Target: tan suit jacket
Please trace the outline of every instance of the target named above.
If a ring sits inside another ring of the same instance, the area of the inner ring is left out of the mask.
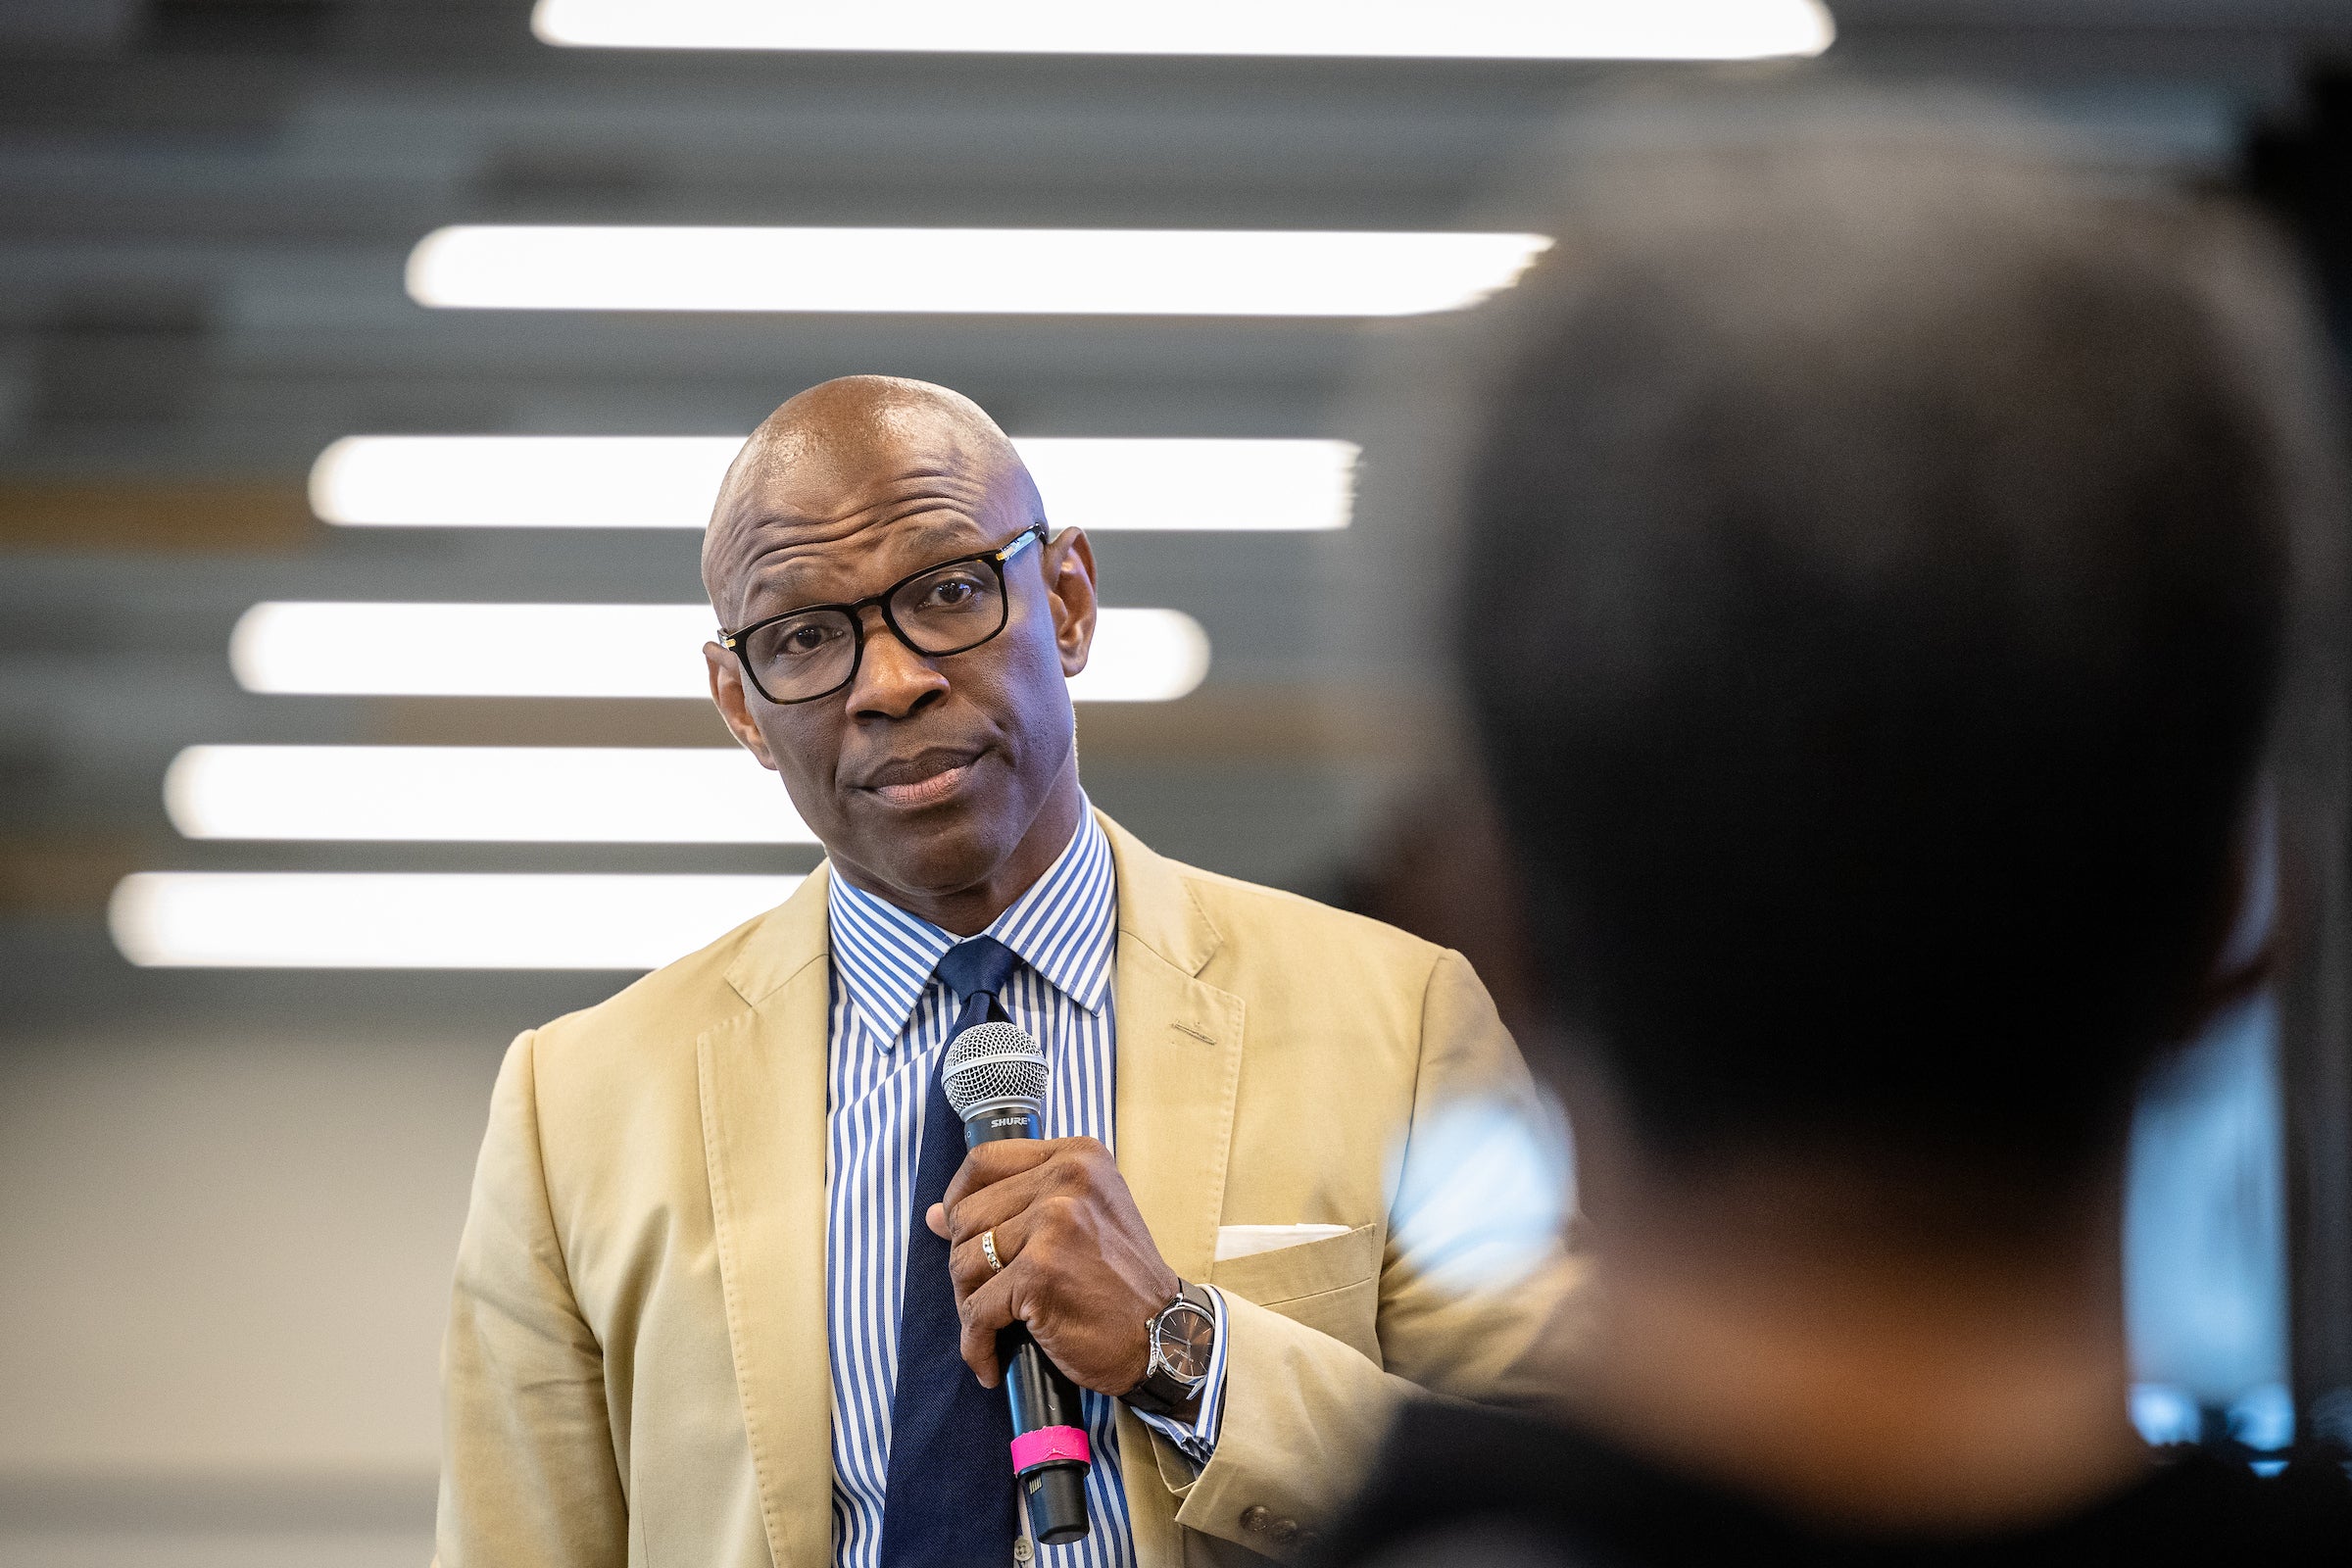
[[[500,1071],[461,1249],[444,1353],[445,1446],[437,1540],[441,1567],[825,1568],[830,1560],[831,1475],[824,1231],[829,965],[826,876],[822,867],[783,906],[594,1007],[518,1037]],[[1182,1277],[1217,1285],[1228,1300],[1228,1389],[1214,1459],[1196,1476],[1174,1448],[1122,1411],[1118,1442],[1141,1565],[1238,1564],[1295,1548],[1353,1487],[1407,1385],[1508,1396],[1564,1283],[1564,1267],[1502,1296],[1461,1300],[1414,1275],[1389,1243],[1393,1147],[1433,1107],[1455,1096],[1527,1093],[1524,1069],[1483,988],[1462,957],[1377,923],[1163,859],[1105,819],[1117,872],[1115,1155],[1163,1256]],[[1345,1236],[1215,1262],[1220,1225],[1345,1223]]]

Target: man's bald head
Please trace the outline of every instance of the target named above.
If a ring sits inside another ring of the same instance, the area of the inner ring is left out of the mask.
[[[750,536],[776,528],[821,535],[870,504],[877,475],[951,479],[970,491],[975,505],[1023,512],[1029,521],[1044,521],[1043,506],[1033,481],[1010,440],[980,405],[953,389],[913,379],[880,375],[849,375],[817,384],[785,401],[753,432],[730,466],[717,497],[704,542],[702,565],[706,589],[723,620],[738,616],[738,608],[729,602],[758,548]]]

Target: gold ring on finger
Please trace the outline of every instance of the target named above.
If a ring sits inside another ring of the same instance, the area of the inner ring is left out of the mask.
[[[996,1250],[993,1227],[982,1233],[979,1239],[979,1245],[993,1274],[1002,1272],[1004,1266]]]

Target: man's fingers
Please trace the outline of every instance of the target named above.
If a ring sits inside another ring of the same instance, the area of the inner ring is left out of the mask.
[[[1032,1205],[1045,1194],[1052,1170],[1042,1166],[1022,1172],[974,1191],[959,1201],[952,1200],[946,1203],[948,1230],[944,1233],[953,1245],[959,1246],[977,1236],[982,1230],[999,1225]]]
[[[946,1206],[952,1214],[960,1200],[974,1192],[1032,1169],[1048,1160],[1067,1140],[1039,1140],[1011,1139],[983,1144],[969,1151],[943,1197]]]
[[[950,1257],[950,1269],[959,1301],[1000,1272],[991,1266],[981,1243],[982,1236],[991,1236],[999,1262],[1008,1268],[1018,1254],[1031,1228],[1026,1210],[970,1235],[953,1247]]]
[[[1003,1376],[996,1357],[996,1335],[1018,1318],[1016,1292],[1026,1273],[1009,1264],[1004,1272],[989,1279],[962,1300],[960,1353],[985,1387],[995,1388]]]
[[[927,1208],[925,1215],[925,1221],[928,1227],[934,1234],[947,1239],[951,1234],[950,1226],[947,1217],[946,1204],[936,1201]]]

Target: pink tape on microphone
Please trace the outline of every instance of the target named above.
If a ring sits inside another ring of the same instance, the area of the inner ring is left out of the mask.
[[[1086,1433],[1082,1429],[1068,1426],[1051,1426],[1018,1435],[1011,1440],[1010,1448],[1012,1467],[1016,1475],[1022,1475],[1039,1466],[1057,1461],[1075,1461],[1082,1464],[1091,1463],[1091,1452]]]

